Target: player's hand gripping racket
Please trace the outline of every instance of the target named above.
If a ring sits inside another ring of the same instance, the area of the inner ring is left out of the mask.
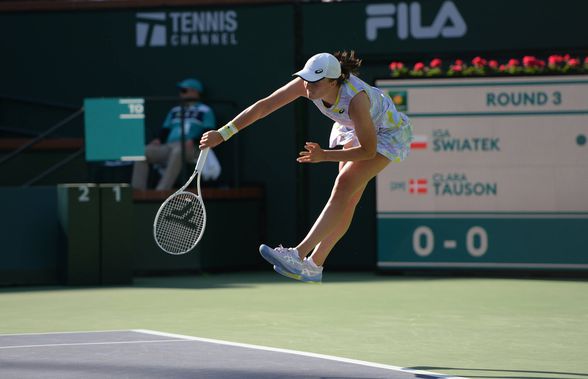
[[[200,185],[201,173],[205,163],[209,148],[201,150],[194,172],[185,184],[177,191],[164,201],[157,213],[155,218],[153,227],[154,237],[157,244],[161,249],[170,254],[177,255],[184,254],[192,250],[200,240],[204,232],[206,221],[206,214],[204,204],[202,200]],[[197,176],[197,194],[192,193],[185,190],[194,179]]]

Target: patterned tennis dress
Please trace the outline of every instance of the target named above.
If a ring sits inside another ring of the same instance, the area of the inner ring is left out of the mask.
[[[377,135],[377,152],[394,162],[401,162],[408,156],[410,149],[410,144],[413,138],[412,131],[412,126],[408,117],[397,110],[389,96],[379,89],[369,85],[352,74],[341,86],[336,102],[330,107],[326,107],[321,99],[312,100],[323,114],[335,121],[330,136],[330,148],[352,142],[354,146],[358,146],[359,142],[356,136],[353,122],[350,118],[348,112],[350,102],[355,95],[362,91],[367,94],[371,104],[370,113]]]

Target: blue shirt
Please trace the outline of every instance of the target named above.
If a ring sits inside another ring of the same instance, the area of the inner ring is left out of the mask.
[[[206,131],[216,129],[216,124],[215,115],[210,107],[202,103],[197,103],[184,109],[184,132],[186,141],[190,139],[197,141]],[[170,110],[163,124],[163,128],[170,131],[165,142],[166,143],[181,141],[181,131],[180,126],[182,117],[180,106],[176,106]]]

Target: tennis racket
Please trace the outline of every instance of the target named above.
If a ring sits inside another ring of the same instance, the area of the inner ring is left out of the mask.
[[[165,200],[159,209],[154,220],[153,231],[155,240],[158,246],[164,251],[170,254],[177,255],[184,254],[192,250],[200,240],[203,234],[206,223],[206,213],[201,194],[200,182],[201,174],[203,168],[209,151],[209,147],[200,151],[196,166],[193,173],[186,183],[177,191]],[[196,176],[197,194],[185,190]]]

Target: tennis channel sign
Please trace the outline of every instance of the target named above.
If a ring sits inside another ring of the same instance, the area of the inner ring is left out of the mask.
[[[140,98],[89,98],[84,100],[85,144],[86,161],[103,161],[110,160],[131,161],[144,160],[144,147],[145,143],[144,128],[144,120],[145,116],[144,107],[144,99]]]
[[[390,165],[377,177],[378,264],[380,268],[431,268],[588,269],[588,78],[584,76],[555,77],[481,78],[406,80],[380,80],[375,84],[391,96],[399,109],[407,113],[413,122],[415,137],[410,156],[403,163]]]

